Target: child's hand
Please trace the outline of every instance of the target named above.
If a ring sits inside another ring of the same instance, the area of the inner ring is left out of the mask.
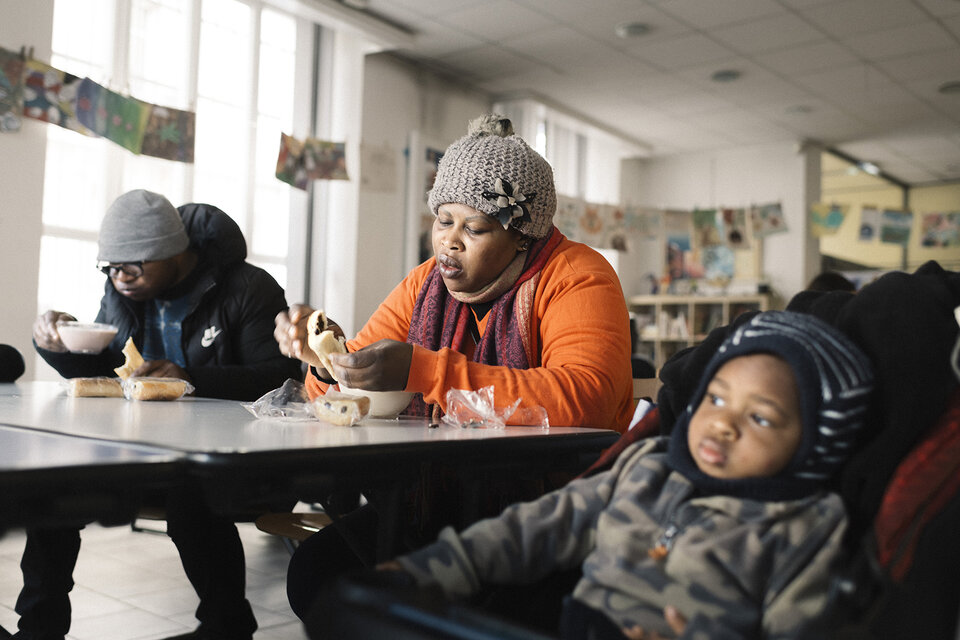
[[[676,608],[672,606],[667,606],[664,610],[664,617],[668,624],[677,636],[681,636],[686,627],[687,622],[686,618],[682,616]],[[652,632],[648,634],[639,626],[635,626],[622,629],[624,636],[632,640],[664,640],[663,636],[656,632]]]

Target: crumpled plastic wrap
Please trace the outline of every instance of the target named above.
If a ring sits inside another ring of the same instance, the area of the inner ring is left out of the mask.
[[[455,389],[448,390],[446,398],[447,402],[447,410],[442,420],[445,424],[461,428],[503,429],[507,421],[516,413],[515,417],[520,424],[543,428],[550,428],[546,410],[542,406],[528,407],[518,410],[521,399],[518,399],[510,405],[497,409],[494,400],[494,386],[487,386],[475,391]]]
[[[297,380],[287,379],[281,387],[268,392],[252,403],[245,403],[241,405],[258,418],[278,418],[288,420],[316,420],[305,385]]]

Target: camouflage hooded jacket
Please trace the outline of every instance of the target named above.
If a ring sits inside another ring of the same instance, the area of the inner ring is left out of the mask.
[[[435,543],[397,560],[422,585],[437,585],[450,597],[464,597],[478,592],[483,585],[529,583],[562,569],[582,566],[583,575],[572,596],[604,614],[621,627],[637,626],[672,637],[662,613],[666,604],[675,606],[689,622],[682,638],[777,638],[822,637],[831,571],[840,556],[847,516],[839,496],[823,492],[803,499],[781,502],[765,502],[720,495],[696,496],[692,483],[666,465],[666,438],[641,441],[626,449],[610,470],[571,483],[532,502],[512,505],[497,517],[477,522],[459,534],[447,527]]]

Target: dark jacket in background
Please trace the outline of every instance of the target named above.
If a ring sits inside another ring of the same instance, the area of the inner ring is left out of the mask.
[[[253,400],[282,385],[285,379],[302,379],[300,363],[281,354],[273,335],[275,316],[287,307],[283,289],[267,272],[246,262],[246,244],[240,229],[229,216],[214,206],[194,203],[178,207],[193,249],[200,259],[190,295],[191,307],[182,324],[182,347],[188,372],[196,389],[196,396],[240,400]],[[120,329],[103,353],[92,355],[54,352],[37,348],[41,356],[64,377],[115,376],[113,369],[124,362],[122,347],[130,335],[139,348],[143,345],[144,304],[130,300],[118,293],[108,277],[96,322],[111,323]]]

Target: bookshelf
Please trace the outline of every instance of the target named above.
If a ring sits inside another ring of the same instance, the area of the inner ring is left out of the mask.
[[[637,336],[636,352],[650,358],[658,372],[671,356],[681,349],[698,344],[715,328],[726,325],[743,312],[755,310],[766,311],[769,307],[769,295],[758,294],[741,296],[663,295],[628,296],[627,304],[635,325]]]

